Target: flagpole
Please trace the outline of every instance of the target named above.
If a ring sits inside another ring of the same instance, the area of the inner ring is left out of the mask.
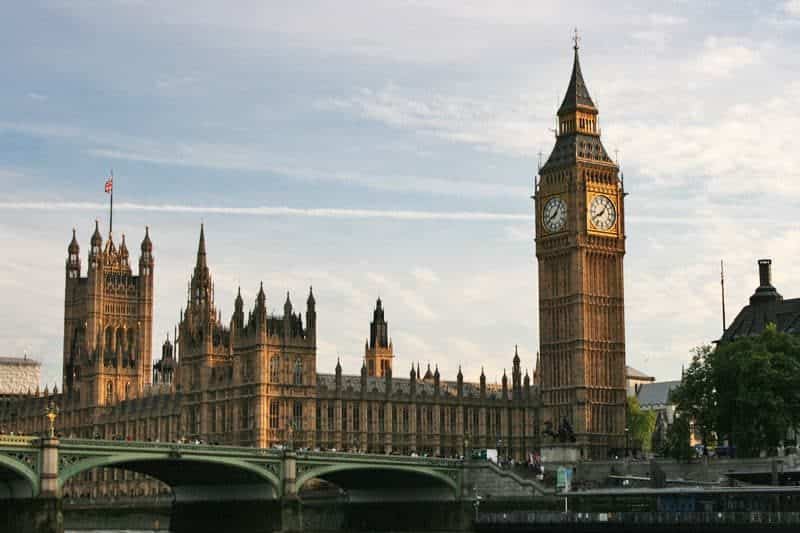
[[[109,237],[113,236],[112,235],[113,225],[113,168],[110,173],[112,184],[110,195],[110,208],[109,229]]]

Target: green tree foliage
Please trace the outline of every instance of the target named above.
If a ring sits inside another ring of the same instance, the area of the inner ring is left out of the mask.
[[[652,437],[655,426],[656,418],[656,413],[653,411],[642,410],[636,397],[628,397],[627,402],[626,417],[627,427],[629,431],[630,444],[635,449],[639,449],[646,452],[651,450]]]
[[[769,325],[760,336],[741,338],[721,345],[714,350],[707,346],[697,348],[681,385],[673,391],[672,399],[681,415],[691,419],[705,442],[715,433],[721,438],[728,438],[740,456],[756,456],[763,450],[773,449],[785,438],[788,429],[800,426],[800,343],[797,337],[777,331],[774,325]]]
[[[695,456],[695,451],[690,445],[690,435],[691,431],[688,416],[676,416],[672,424],[667,431],[666,441],[662,453],[679,461],[688,461]]]

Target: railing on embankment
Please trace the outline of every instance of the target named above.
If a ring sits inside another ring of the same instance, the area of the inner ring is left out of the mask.
[[[682,531],[701,532],[772,531],[798,531],[800,527],[800,512],[632,512],[598,513],[511,511],[507,512],[485,512],[477,511],[475,518],[475,528],[479,531],[578,531],[582,532],[609,531],[620,532],[624,531],[673,532]]]

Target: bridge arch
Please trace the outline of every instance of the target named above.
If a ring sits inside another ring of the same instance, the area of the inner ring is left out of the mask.
[[[0,454],[0,499],[7,498],[27,498],[37,496],[39,492],[40,483],[38,474],[28,465],[8,455]]]
[[[251,462],[236,458],[223,456],[219,457],[166,452],[156,454],[152,453],[130,452],[80,458],[61,468],[58,479],[60,489],[70,479],[80,474],[96,468],[117,468],[144,474],[156,479],[171,487],[177,501],[226,500],[268,500],[277,498],[280,493],[281,481],[276,473],[268,469],[264,463]]]
[[[332,483],[347,491],[350,495],[351,501],[364,501],[382,498],[395,499],[409,499],[451,501],[459,498],[460,488],[457,475],[424,466],[395,464],[341,463],[323,465],[309,468],[298,475],[296,481],[297,490],[300,491],[306,483],[313,479],[321,479]]]

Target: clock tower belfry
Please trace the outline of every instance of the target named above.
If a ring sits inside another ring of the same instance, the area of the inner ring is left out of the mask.
[[[556,460],[576,460],[582,458],[605,458],[610,451],[623,448],[626,410],[623,258],[625,251],[624,213],[624,194],[618,166],[611,160],[601,142],[597,108],[591,98],[581,72],[576,37],[572,73],[565,97],[558,111],[558,128],[555,145],[547,161],[540,169],[535,191],[536,249],[538,268],[542,411],[544,459],[548,446]]]

